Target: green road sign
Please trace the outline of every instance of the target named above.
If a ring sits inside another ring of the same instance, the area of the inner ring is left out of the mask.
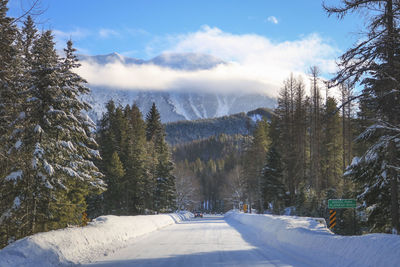
[[[334,209],[351,208],[356,208],[356,199],[329,199],[328,202],[328,208],[330,209]]]

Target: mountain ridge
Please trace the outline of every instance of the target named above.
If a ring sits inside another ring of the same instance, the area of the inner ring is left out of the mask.
[[[146,114],[154,101],[161,115],[161,119],[163,123],[185,120],[193,120],[219,117],[253,110],[259,107],[264,107],[273,108],[276,103],[275,99],[264,94],[251,92],[242,92],[238,93],[228,92],[208,92],[187,88],[187,90],[179,90],[167,88],[163,90],[135,89],[128,89],[112,88],[105,86],[94,86],[89,83],[88,86],[91,90],[90,94],[83,97],[83,99],[93,106],[88,115],[95,121],[99,120],[105,111],[105,104],[112,99],[115,103],[123,106],[137,104],[142,113]],[[153,64],[159,66],[173,69],[189,71],[202,70],[213,68],[221,64],[228,64],[222,60],[210,55],[190,53],[165,53],[146,61],[140,59],[125,57],[117,53],[112,53],[105,55],[89,56],[79,55],[80,61],[105,65],[109,63],[119,62],[124,65],[134,65]]]

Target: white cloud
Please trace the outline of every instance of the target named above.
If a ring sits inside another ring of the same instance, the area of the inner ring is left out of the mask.
[[[60,40],[79,39],[86,37],[90,34],[87,30],[79,28],[77,28],[71,31],[67,31],[55,30],[52,31],[56,38],[56,39]]]
[[[66,43],[70,38],[73,42],[77,42],[76,41],[87,37],[91,34],[88,30],[80,28],[76,28],[76,29],[69,31],[54,30],[52,31],[55,37],[56,47],[57,50],[61,50],[62,51],[64,47],[65,49]],[[76,47],[80,53],[86,53],[89,52],[85,49]]]
[[[101,38],[107,38],[120,36],[119,32],[115,30],[111,29],[107,29],[104,28],[100,29],[98,33]]]
[[[100,66],[90,62],[84,62],[78,72],[92,84],[127,89],[154,89],[158,90],[171,89],[182,89],[236,92],[253,91],[262,92],[275,97],[282,85],[282,81],[292,73],[304,76],[304,80],[308,82],[307,75],[309,66],[316,65],[320,67],[323,73],[332,73],[336,70],[335,59],[339,51],[316,34],[309,35],[293,41],[274,42],[267,38],[256,34],[250,34],[238,35],[225,32],[217,28],[211,28],[205,25],[201,30],[191,33],[164,37],[164,48],[166,43],[168,47],[161,52],[190,52],[208,54],[221,58],[230,64],[220,65],[210,70],[190,71],[179,71],[152,65],[128,66],[115,62],[104,66]],[[153,45],[147,48],[153,51],[158,49]]]
[[[269,16],[267,19],[267,21],[273,23],[274,24],[278,24],[279,23],[278,19],[274,16]]]
[[[193,71],[183,71],[166,68],[150,64],[142,65],[125,65],[119,62],[115,62],[104,65],[100,65],[94,62],[81,62],[82,65],[77,72],[91,83],[90,84],[97,86],[105,86],[122,89],[137,89],[166,90],[170,89],[177,90],[189,90],[213,92],[236,92],[241,91],[245,88],[262,93],[267,88],[273,89],[273,85],[268,82],[263,82],[248,76],[240,65],[232,63],[227,65],[221,64],[212,69]]]

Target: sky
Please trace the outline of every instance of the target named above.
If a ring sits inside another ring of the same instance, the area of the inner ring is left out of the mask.
[[[111,86],[152,88],[159,89],[176,84],[183,79],[198,83],[202,80],[220,81],[239,77],[240,80],[264,84],[271,95],[276,95],[279,87],[282,82],[291,72],[306,77],[310,65],[320,66],[322,78],[330,78],[336,70],[335,60],[358,40],[363,24],[362,17],[355,15],[351,15],[342,20],[328,16],[322,7],[322,0],[289,0],[283,1],[269,0],[131,0],[41,0],[38,7],[42,14],[35,17],[39,29],[53,29],[58,50],[62,48],[68,39],[72,39],[79,53],[89,55],[109,54],[115,52],[125,56],[148,60],[162,53],[179,52],[189,52],[210,54],[230,63],[228,67],[220,67],[205,73],[187,73],[151,67],[135,69],[115,65],[100,69],[103,66],[83,65],[81,72],[92,79],[100,70],[104,74],[99,81],[105,85],[116,79],[115,75],[106,78],[107,73],[117,70],[121,74],[117,78],[124,81],[124,86],[114,82]],[[29,7],[33,0],[9,0],[9,16],[17,17]],[[140,85],[129,79],[143,77],[144,72],[149,82],[143,81]],[[153,74],[163,78],[155,87]],[[340,0],[326,0],[326,4],[337,5]]]

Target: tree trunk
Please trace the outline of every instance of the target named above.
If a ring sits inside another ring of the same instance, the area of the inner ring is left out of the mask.
[[[392,229],[393,234],[400,234],[399,210],[398,195],[398,178],[397,172],[393,167],[397,165],[397,153],[396,145],[392,139],[389,144],[388,150],[389,154],[389,161],[392,166],[389,170],[389,176],[391,180],[391,207]],[[388,65],[394,68],[394,54],[395,56],[394,47],[395,42],[394,37],[394,23],[393,4],[392,0],[387,0],[386,7],[387,28],[389,37],[388,58]],[[396,126],[398,122],[398,118],[397,114],[388,114],[389,119],[392,124],[393,122]]]
[[[389,169],[390,173],[391,185],[391,207],[392,229],[392,233],[395,234],[400,234],[399,208],[398,190],[398,177],[397,172],[393,167]],[[389,144],[389,159],[392,165],[396,166],[396,145],[393,140]]]

